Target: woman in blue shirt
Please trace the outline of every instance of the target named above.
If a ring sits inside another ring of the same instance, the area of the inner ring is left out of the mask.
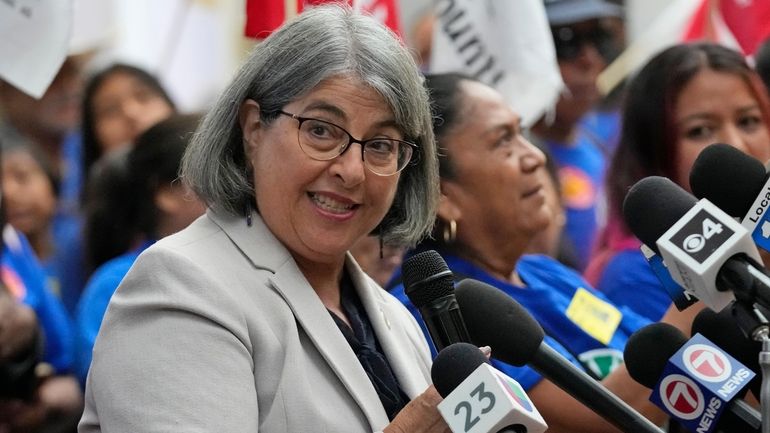
[[[575,272],[546,256],[523,256],[534,236],[551,224],[553,215],[547,203],[540,173],[545,167],[545,156],[523,137],[519,116],[511,110],[497,91],[475,80],[455,74],[431,75],[426,80],[434,110],[434,129],[439,148],[441,195],[433,240],[423,243],[419,249],[437,249],[457,278],[471,277],[490,284],[506,292],[526,308],[543,327],[549,337],[547,342],[598,378],[613,392],[654,422],[662,423],[666,416],[648,401],[649,390],[633,381],[622,364],[622,350],[631,333],[650,322],[627,309],[617,307],[591,287]],[[593,432],[616,431],[614,427],[529,368],[517,369],[496,361],[497,366],[522,384],[550,426],[549,431]],[[672,311],[669,320],[689,331],[690,317]],[[400,286],[393,293],[408,304]]]

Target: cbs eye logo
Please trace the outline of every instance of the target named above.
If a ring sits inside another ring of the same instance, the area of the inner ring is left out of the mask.
[[[712,220],[708,218],[705,218],[702,223],[702,233],[694,233],[687,236],[682,244],[682,248],[689,253],[696,253],[703,249],[707,240],[717,234],[722,233],[723,228],[722,224],[716,223]]]

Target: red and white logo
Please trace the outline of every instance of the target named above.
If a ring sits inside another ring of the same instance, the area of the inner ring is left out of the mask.
[[[705,407],[705,399],[699,387],[690,379],[685,376],[677,374],[673,374],[664,378],[659,385],[659,389],[661,400],[668,411],[676,418],[686,420],[690,420],[698,418],[703,412]]]
[[[693,344],[685,349],[683,356],[683,364],[688,371],[698,378],[710,382],[721,382],[729,378],[732,372],[732,367],[726,355],[714,347],[703,344]]]

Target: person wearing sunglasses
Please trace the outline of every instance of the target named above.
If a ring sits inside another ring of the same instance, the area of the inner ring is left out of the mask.
[[[610,146],[603,137],[581,123],[581,119],[598,105],[601,99],[596,83],[597,77],[617,50],[616,39],[605,21],[620,17],[622,11],[619,6],[600,0],[545,0],[546,11],[551,28],[560,71],[566,87],[557,104],[553,120],[546,116],[532,127],[532,140],[551,153],[558,167],[567,219],[565,233],[577,253],[579,271],[584,267],[592,249],[599,218],[597,206],[601,199],[601,187]]]

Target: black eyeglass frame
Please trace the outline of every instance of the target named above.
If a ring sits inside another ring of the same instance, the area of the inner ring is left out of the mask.
[[[298,121],[297,138],[299,146],[307,156],[315,160],[324,161],[328,161],[338,157],[345,153],[351,146],[351,144],[356,143],[360,144],[362,150],[361,157],[365,167],[373,173],[379,176],[392,176],[404,170],[411,162],[415,161],[414,156],[419,154],[419,148],[417,144],[403,140],[388,138],[375,138],[363,140],[356,139],[345,129],[340,126],[328,121],[310,117],[304,117],[281,110],[276,110],[275,113],[284,115],[292,118]],[[337,128],[348,136],[348,141],[337,154],[328,158],[321,158],[309,154],[302,145],[301,135],[301,126],[306,121],[312,121],[319,122],[333,126]],[[401,167],[397,167],[395,172],[386,174],[380,173],[371,168],[365,157],[367,143],[381,140],[386,140],[399,143],[401,145],[408,145],[403,149],[411,149],[411,153]]]

